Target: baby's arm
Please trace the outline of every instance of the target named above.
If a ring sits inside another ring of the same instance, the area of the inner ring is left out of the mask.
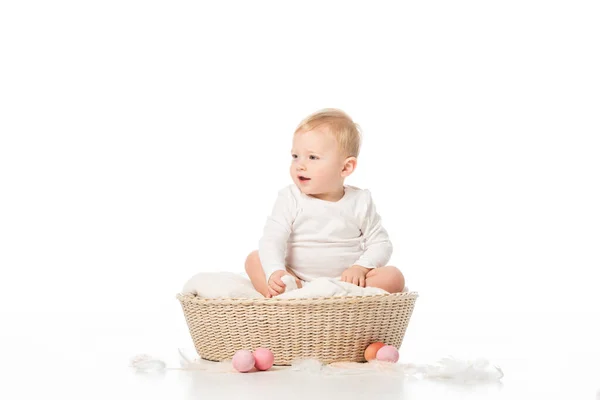
[[[361,227],[365,242],[365,250],[361,256],[354,264],[365,267],[370,269],[385,266],[391,258],[393,247],[386,230],[382,225],[381,218],[377,211],[370,192],[367,189],[364,198],[366,210],[363,216]]]
[[[267,283],[272,273],[278,270],[286,271],[285,264],[285,253],[287,249],[287,241],[291,232],[292,226],[294,219],[296,206],[295,201],[288,187],[280,191],[277,199],[273,207],[271,214],[267,219],[262,236],[259,242],[259,257],[263,268],[265,272]]]

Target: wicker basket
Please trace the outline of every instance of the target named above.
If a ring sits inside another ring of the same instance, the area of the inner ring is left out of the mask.
[[[242,349],[253,350],[259,347],[269,348],[274,352],[274,365],[289,365],[296,359],[315,358],[326,364],[341,361],[364,362],[364,349],[372,342],[380,341],[400,348],[418,294],[414,292],[366,296],[336,297],[305,299],[207,299],[188,294],[178,294],[177,298],[181,303],[186,321],[197,352],[204,359],[215,361],[230,360],[236,351]]]

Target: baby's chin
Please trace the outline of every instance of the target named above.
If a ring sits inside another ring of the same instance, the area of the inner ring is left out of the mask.
[[[305,194],[310,194],[311,192],[312,191],[305,189],[307,188],[302,187],[302,185],[296,184],[296,185],[301,192]]]
[[[300,191],[305,194],[310,195],[315,194],[314,191],[306,187],[300,183],[298,182],[294,182]]]

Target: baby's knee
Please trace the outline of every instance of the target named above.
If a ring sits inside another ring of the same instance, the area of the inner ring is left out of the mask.
[[[397,293],[402,292],[405,286],[405,280],[404,276],[401,271],[397,268],[392,266],[388,266],[388,272],[390,281],[390,285],[392,289],[391,293]]]
[[[391,293],[397,293],[402,292],[405,286],[405,280],[404,276],[400,270],[392,265],[373,269],[367,274],[367,283],[369,286],[369,279],[370,277],[375,287],[379,287]]]

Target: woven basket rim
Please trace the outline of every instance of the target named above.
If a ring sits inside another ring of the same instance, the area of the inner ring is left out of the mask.
[[[189,294],[177,293],[176,298],[181,301],[192,302],[206,304],[260,304],[268,305],[281,304],[313,304],[355,302],[366,300],[374,301],[392,297],[397,298],[415,299],[419,296],[418,292],[411,291],[407,292],[378,294],[361,296],[344,296],[324,297],[302,298],[283,299],[275,298],[228,298],[224,297],[216,298],[203,298],[193,294]]]

